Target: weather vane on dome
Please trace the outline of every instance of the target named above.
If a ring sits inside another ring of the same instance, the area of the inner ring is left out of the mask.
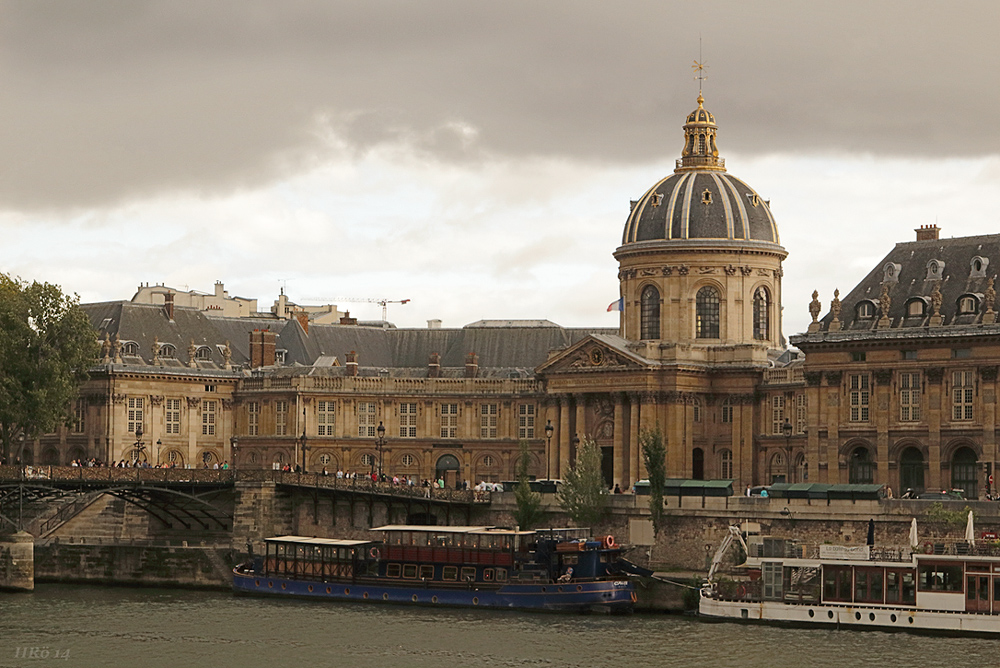
[[[699,80],[699,96],[702,92],[702,82],[707,79],[705,72],[708,66],[704,64],[702,57],[702,44],[701,37],[699,37],[699,60],[693,61],[692,69],[694,70],[694,79]]]

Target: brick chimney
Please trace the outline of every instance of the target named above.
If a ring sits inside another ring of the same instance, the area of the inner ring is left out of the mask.
[[[350,351],[346,356],[346,370],[348,376],[358,376],[358,366],[357,355],[355,351]]]
[[[936,224],[932,224],[930,225],[922,225],[915,230],[916,234],[916,241],[938,240],[940,230]]]
[[[357,325],[357,319],[351,317],[349,311],[345,311],[343,316],[340,319],[340,325]]]
[[[169,321],[174,321],[174,297],[172,293],[168,291],[164,295],[164,310],[167,316]]]
[[[295,317],[298,322],[304,331],[307,336],[309,332],[309,320],[308,313],[301,311],[295,312]]]
[[[428,367],[428,378],[440,378],[441,376],[440,353],[434,352],[430,354],[430,357]]]
[[[250,333],[250,368],[258,368],[264,366],[274,366],[276,359],[276,334],[268,330],[255,330]]]
[[[478,354],[471,352],[466,355],[465,370],[465,378],[476,378],[478,374]]]

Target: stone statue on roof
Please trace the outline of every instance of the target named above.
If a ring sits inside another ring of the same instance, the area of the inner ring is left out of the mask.
[[[232,352],[230,346],[230,342],[227,340],[225,345],[222,350],[223,359],[224,367],[227,370],[231,368],[231,362]]]
[[[891,298],[889,294],[890,284],[888,283],[883,283],[881,293],[879,299],[879,303],[882,319],[889,319],[889,312],[891,305]]]
[[[817,322],[818,317],[821,311],[821,303],[818,299],[819,292],[815,289],[812,294],[812,300],[809,305],[809,311],[812,318],[813,323]]]
[[[158,339],[158,337],[154,337],[154,341],[151,345],[151,352],[152,358],[151,363],[156,366],[159,362],[159,357],[161,345]]]
[[[118,334],[116,332],[112,339],[112,347],[113,357],[114,363],[121,364],[123,360],[121,355],[122,349],[122,345]]]
[[[943,299],[939,284],[935,284],[934,289],[931,294],[932,313],[932,317],[940,316],[940,311]]]
[[[196,359],[197,347],[195,343],[193,338],[192,338],[187,349],[189,362],[188,363],[190,367],[196,367],[197,364]]]
[[[839,289],[835,289],[834,294],[833,300],[831,302],[831,312],[833,316],[833,322],[839,322],[839,316],[841,312],[841,302],[839,298]]]
[[[109,335],[106,332],[101,346],[102,354],[102,363],[107,364],[111,362],[111,343]]]
[[[984,304],[987,313],[993,313],[996,297],[996,292],[994,286],[994,279],[992,276],[988,281],[987,287],[984,294]]]

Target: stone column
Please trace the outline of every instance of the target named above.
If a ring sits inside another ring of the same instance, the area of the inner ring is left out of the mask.
[[[941,468],[941,427],[943,412],[948,410],[947,402],[941,400],[947,396],[942,390],[943,368],[937,367],[927,369],[925,374],[928,382],[927,387],[928,459],[928,475],[925,479],[926,489],[941,490],[944,484],[950,485],[950,480],[944,483]]]
[[[980,405],[981,409],[983,434],[982,439],[983,461],[990,464],[990,472],[994,477],[994,482],[990,491],[995,494],[997,489],[996,481],[997,477],[996,464],[997,458],[995,434],[996,430],[996,381],[998,370],[996,366],[984,367],[979,370],[982,384]]]
[[[640,465],[642,456],[639,438],[640,420],[640,398],[638,394],[634,393],[629,393],[629,408],[630,412],[629,419],[629,476],[632,483],[640,479]]]
[[[624,414],[623,397],[621,393],[614,393],[614,423],[613,446],[613,474],[614,482],[618,483],[624,491],[628,486],[628,469],[624,433]]]
[[[578,437],[582,440],[588,437],[586,421],[586,411],[587,395],[583,394],[574,394],[574,399],[576,406],[576,417],[574,425],[574,438]]]
[[[841,479],[839,448],[840,443],[839,432],[840,421],[843,416],[840,409],[842,392],[841,388],[842,372],[825,372],[826,385],[825,389],[826,399],[827,416],[826,423],[828,428],[827,449],[827,480],[821,482],[836,484],[847,481],[846,470],[844,480]]]
[[[559,456],[558,477],[562,480],[571,467],[571,445],[572,435],[570,419],[570,397],[567,395],[560,398],[559,411],[559,417],[560,417],[558,429]]]
[[[874,482],[882,484],[889,484],[889,425],[893,409],[891,391],[892,371],[888,369],[882,369],[874,371],[875,386],[874,390],[875,406],[873,417],[876,429],[876,450],[877,472]]]
[[[560,430],[559,411],[559,402],[557,398],[549,397],[545,399],[546,414],[545,412],[546,423],[553,425],[553,433],[551,439],[546,439],[546,449],[544,465],[546,474],[551,478],[558,478],[559,460],[559,434]],[[545,436],[545,426],[543,423],[542,428],[542,436]]]
[[[19,531],[13,534],[0,536],[0,589],[20,591],[30,591],[34,590],[33,536],[25,531]]]
[[[822,396],[820,385],[822,373],[813,371],[805,371],[804,376],[807,386],[805,390],[807,399],[807,417],[806,430],[807,434],[806,453],[806,461],[808,468],[809,482],[820,482],[823,478],[826,471],[824,466],[821,473],[821,460],[824,465],[827,460],[821,454],[819,434],[821,426],[822,408],[821,404]]]

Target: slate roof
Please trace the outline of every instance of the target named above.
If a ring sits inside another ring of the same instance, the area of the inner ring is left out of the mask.
[[[877,336],[896,336],[908,338],[923,336],[954,336],[960,333],[992,333],[996,326],[983,324],[984,298],[990,278],[995,278],[1000,267],[1000,235],[982,235],[969,237],[903,242],[897,244],[841,301],[841,332],[827,331],[834,315],[828,311],[821,321],[821,332],[793,337],[793,343],[835,338],[840,339]],[[880,296],[885,281],[890,287],[889,328],[876,326],[881,314]],[[930,326],[933,294],[936,285],[940,289],[942,326]],[[975,301],[975,313],[960,313],[960,299],[971,296]],[[911,302],[920,302],[924,307],[923,315],[911,316],[908,309]],[[870,317],[859,317],[859,307],[868,302],[874,315]],[[939,268],[937,275],[928,268],[934,262]],[[978,257],[980,270],[974,267]]]
[[[430,353],[439,353],[443,377],[464,376],[467,353],[478,354],[479,377],[530,377],[535,368],[547,359],[550,350],[568,346],[590,334],[617,334],[617,329],[599,328],[564,328],[547,321],[481,321],[468,327],[452,329],[413,329],[311,324],[307,335],[297,320],[219,317],[188,307],[175,307],[173,321],[169,320],[163,306],[117,301],[82,305],[101,339],[118,334],[122,342],[136,342],[139,356],[122,359],[126,363],[151,365],[153,340],[174,346],[176,360],[160,360],[163,367],[187,368],[189,343],[193,338],[197,346],[209,346],[212,361],[199,361],[198,368],[221,369],[223,365],[221,347],[229,341],[233,366],[245,367],[249,360],[249,338],[252,331],[268,329],[276,333],[276,349],[285,351],[285,364],[280,373],[307,373],[325,375],[344,375],[345,366],[329,366],[332,356],[344,365],[347,352],[357,352],[360,375],[380,375],[387,369],[392,376],[426,377]]]

